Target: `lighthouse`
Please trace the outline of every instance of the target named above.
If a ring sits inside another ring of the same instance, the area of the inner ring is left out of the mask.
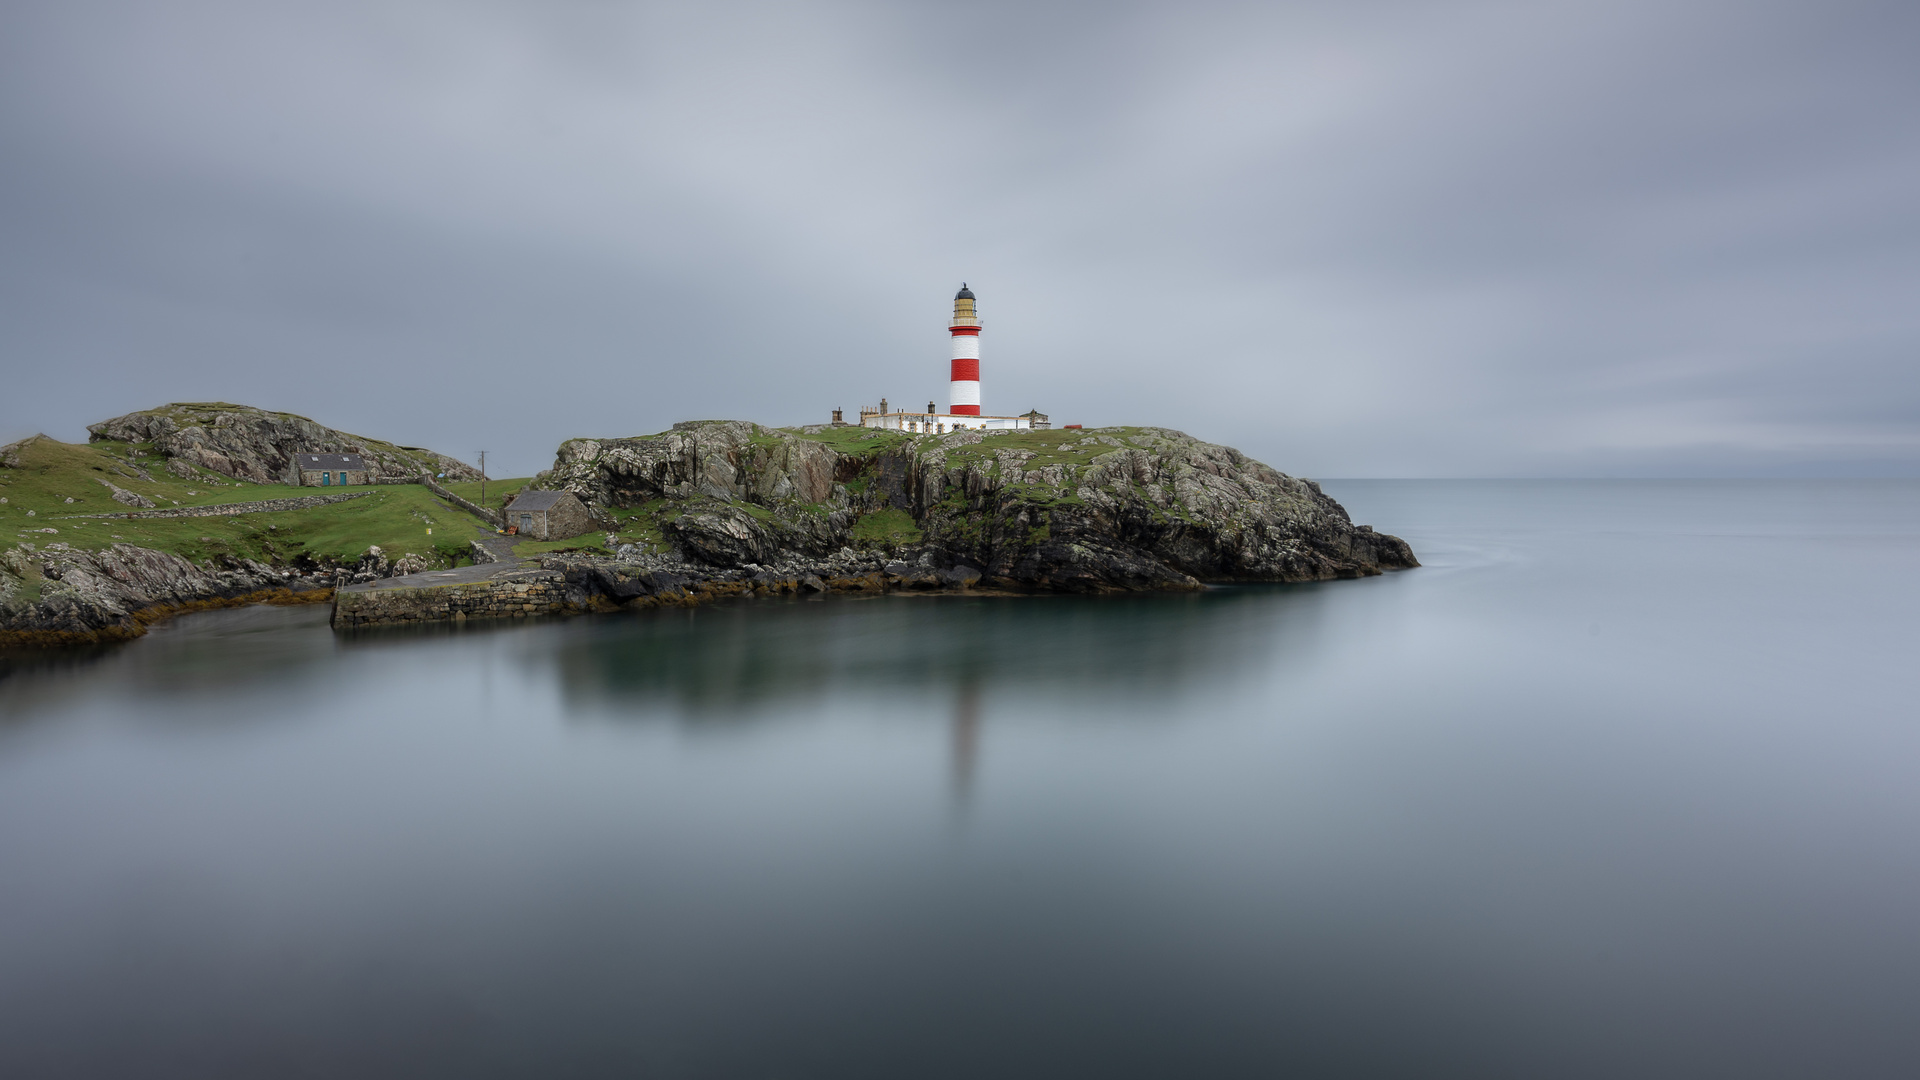
[[[981,412],[979,364],[979,337],[981,325],[977,315],[974,295],[964,282],[955,297],[950,325],[951,344],[950,413],[959,416],[979,416]]]
[[[954,298],[949,328],[951,345],[949,413],[939,414],[931,400],[925,413],[889,411],[886,397],[881,399],[878,407],[864,406],[859,409],[859,426],[914,435],[946,435],[959,432],[994,432],[1049,429],[1048,416],[1035,410],[1018,416],[982,415],[979,372],[979,336],[981,327],[972,292],[964,283]],[[845,426],[841,410],[835,409],[833,426]],[[930,362],[930,357],[917,363]]]

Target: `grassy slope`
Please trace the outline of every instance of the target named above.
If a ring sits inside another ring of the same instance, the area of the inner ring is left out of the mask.
[[[812,432],[796,428],[778,429],[797,437],[826,444],[839,453],[857,456],[874,457],[888,449],[909,443],[918,437],[905,433],[849,426],[838,428],[827,428]]]
[[[534,481],[530,476],[521,478],[489,479],[484,483],[486,500],[482,501],[482,484],[478,481],[442,482],[443,487],[461,497],[490,509],[500,509],[508,496],[517,493]]]
[[[479,524],[472,516],[449,507],[419,485],[382,485],[359,488],[306,488],[233,482],[196,469],[196,479],[182,479],[165,471],[165,461],[146,446],[115,443],[67,444],[41,438],[22,450],[20,466],[0,470],[0,544],[64,542],[78,549],[98,550],[119,541],[170,552],[198,561],[217,554],[230,554],[272,562],[287,562],[306,552],[324,560],[351,561],[376,544],[394,558],[411,552],[448,562],[463,555]],[[126,512],[135,509],[114,501],[110,491],[95,481],[101,478],[153,500],[161,509],[365,491],[368,497],[311,509],[224,517],[140,520],[82,519],[70,515]],[[125,475],[115,468],[144,467],[154,479],[147,481]]]
[[[114,501],[98,478],[153,500],[160,507],[210,505],[334,493],[341,490],[238,483],[197,468],[192,478],[176,477],[150,445],[113,443],[69,444],[41,438],[22,449],[20,466],[0,471],[0,547],[58,542],[93,551],[119,541],[170,552],[198,561],[223,553],[283,564],[305,553],[322,560],[352,561],[373,544],[395,557],[414,552],[448,565],[463,558],[480,523],[415,485],[381,485],[345,491],[368,491],[367,498],[299,511],[167,520],[83,519],[72,515],[126,512],[132,509]],[[1114,448],[1092,438],[1104,435],[1127,441],[1138,429],[1108,428],[1083,431],[1008,432],[946,451],[950,460],[988,459],[1001,448],[1033,451],[1028,470],[1049,464],[1084,465]],[[679,511],[665,499],[616,511],[618,542],[660,548],[665,540],[661,526]],[[794,434],[864,458],[929,437],[849,428]],[[916,540],[920,531],[904,513],[883,511],[865,516],[855,527],[856,540],[885,544]],[[568,541],[525,541],[515,549],[526,556],[561,550],[603,550],[604,536],[596,531]],[[497,507],[529,482],[528,477],[488,480],[486,505]],[[479,482],[449,484],[457,494],[479,503]],[[151,481],[127,475],[145,469]]]

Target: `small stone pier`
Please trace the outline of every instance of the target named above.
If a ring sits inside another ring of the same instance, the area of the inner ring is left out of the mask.
[[[577,589],[569,590],[566,574],[513,555],[513,538],[485,533],[472,543],[477,564],[448,570],[435,570],[346,586],[335,592],[332,625],[337,630],[390,624],[508,619],[586,611],[586,597]]]
[[[344,587],[335,594],[332,624],[336,630],[387,624],[508,619],[585,611],[585,605],[570,601],[566,576],[558,571],[494,564],[448,571],[433,571]]]

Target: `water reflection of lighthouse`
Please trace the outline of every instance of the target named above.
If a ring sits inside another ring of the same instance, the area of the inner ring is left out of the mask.
[[[977,758],[980,722],[979,709],[979,691],[977,683],[967,680],[961,687],[957,696],[951,731],[951,778],[953,794],[957,803],[964,804],[970,799]]]

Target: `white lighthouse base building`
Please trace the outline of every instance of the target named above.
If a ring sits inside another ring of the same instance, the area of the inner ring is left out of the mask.
[[[1001,416],[944,414],[932,411],[922,412],[887,411],[884,399],[878,408],[862,407],[858,426],[916,434],[943,434],[964,430],[1003,431],[1020,430],[1045,430],[1050,428],[1049,418],[1036,410],[1019,416]]]
[[[975,294],[963,283],[953,302],[953,312],[948,327],[951,339],[949,412],[942,414],[931,400],[925,412],[892,411],[883,397],[878,407],[861,407],[858,426],[914,434],[944,434],[961,431],[1001,431],[1042,430],[1050,427],[1047,416],[1035,410],[1019,416],[981,415],[980,372],[980,327]],[[842,424],[840,409],[834,410],[834,424]]]

